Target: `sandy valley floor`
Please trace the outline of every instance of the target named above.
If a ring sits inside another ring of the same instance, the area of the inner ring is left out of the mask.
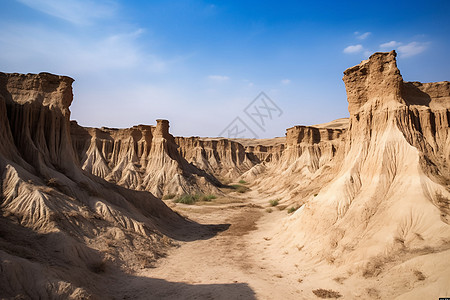
[[[268,224],[277,224],[277,220],[287,216],[287,212],[274,209],[272,213],[267,213],[257,200],[250,200],[238,199],[229,204],[185,205],[176,205],[175,210],[204,225],[203,231],[191,232],[186,228],[185,237],[192,236],[193,241],[180,242],[180,246],[170,251],[167,257],[160,260],[155,268],[145,269],[137,275],[141,276],[123,284],[125,298],[146,298],[151,295],[156,298],[185,299],[273,299],[275,294],[279,299],[300,299],[303,291],[299,283],[299,272],[295,272],[296,266],[288,270],[267,252],[270,241],[264,234]]]
[[[117,299],[312,299],[329,298],[352,299],[392,299],[412,296],[412,299],[420,299],[420,293],[407,296],[410,289],[422,287],[428,289],[421,277],[411,271],[412,265],[418,264],[414,260],[384,266],[386,272],[372,278],[364,278],[357,274],[352,274],[347,267],[341,268],[334,267],[328,262],[297,263],[298,256],[283,250],[271,241],[277,231],[277,226],[283,226],[284,220],[289,217],[288,210],[274,206],[269,214],[268,196],[259,195],[256,191],[230,198],[220,198],[211,202],[192,205],[175,204],[166,201],[177,212],[203,225],[192,224],[192,228],[187,227],[180,233],[184,238],[163,258],[158,261],[154,268],[145,268],[116,287],[112,296]],[[429,261],[437,262],[441,259],[437,257]],[[421,258],[427,260],[426,254]],[[443,256],[449,255],[444,251]]]
[[[117,295],[124,299],[146,299],[150,298],[161,299],[305,299],[316,298],[312,291],[311,284],[306,278],[301,266],[289,261],[289,253],[276,253],[276,248],[272,247],[271,238],[272,230],[288,215],[287,210],[274,207],[270,213],[266,210],[267,199],[250,193],[222,201],[219,200],[198,205],[168,204],[181,214],[203,225],[185,229],[183,235],[187,241],[180,241],[179,246],[172,249],[165,258],[160,259],[155,267],[144,269],[117,289]],[[324,288],[321,283],[317,283],[316,289]],[[340,286],[338,282],[330,282],[332,286]],[[219,202],[232,202],[223,204]]]

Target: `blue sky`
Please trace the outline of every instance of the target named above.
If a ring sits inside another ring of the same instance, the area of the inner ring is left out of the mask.
[[[422,82],[450,80],[450,1],[442,1],[207,1],[41,0],[1,0],[0,6],[0,72],[36,73],[43,71],[70,76],[75,79],[72,118],[85,126],[128,127],[137,124],[154,124],[157,117],[171,120],[171,132],[176,135],[216,136],[236,117],[240,117],[261,137],[283,136],[286,128],[296,125],[310,125],[348,116],[345,88],[341,78],[345,69],[357,64],[374,52],[397,50],[399,67],[405,80]],[[242,111],[262,90],[282,109],[283,114],[268,122],[262,131],[254,125]]]

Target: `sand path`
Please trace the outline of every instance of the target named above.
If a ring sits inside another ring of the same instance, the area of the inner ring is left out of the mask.
[[[302,299],[302,291],[299,289],[295,270],[286,272],[286,268],[278,265],[276,258],[269,259],[273,254],[267,253],[266,246],[270,245],[270,240],[264,238],[268,225],[286,216],[286,211],[275,210],[269,214],[262,207],[247,199],[241,204],[236,203],[224,205],[179,205],[174,209],[204,226],[187,228],[181,233],[188,241],[179,242],[179,246],[169,251],[167,257],[160,259],[155,268],[145,269],[139,272],[135,278],[124,283],[125,299],[258,299],[274,299],[275,295],[279,299]]]

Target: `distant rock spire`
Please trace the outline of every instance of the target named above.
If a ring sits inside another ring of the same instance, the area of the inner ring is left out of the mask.
[[[164,119],[158,119],[157,122],[156,129],[154,135],[156,137],[161,137],[166,138],[166,139],[170,137],[169,128],[169,121]]]

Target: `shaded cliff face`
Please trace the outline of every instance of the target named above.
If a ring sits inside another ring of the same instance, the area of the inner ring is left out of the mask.
[[[2,135],[5,139],[2,143],[3,153],[6,157],[20,163],[24,163],[22,159],[26,161],[30,166],[26,165],[28,169],[32,166],[36,172],[46,178],[51,177],[51,170],[47,167],[50,165],[60,169],[65,169],[72,177],[81,175],[71,167],[75,164],[74,156],[72,152],[68,123],[70,113],[69,109],[72,99],[72,90],[71,86],[73,79],[63,76],[58,76],[45,73],[25,75],[21,74],[8,74],[0,73],[0,91],[2,98],[2,108],[3,112],[2,119]],[[62,154],[67,155],[65,158]]]
[[[435,181],[448,186],[450,185],[450,115],[449,111],[450,103],[450,82],[445,82],[427,83],[423,84],[418,82],[404,82],[401,87],[401,93],[406,105],[407,109],[404,113],[398,115],[397,120],[397,125],[405,137],[408,142],[419,150],[421,167],[427,175]]]
[[[339,138],[346,130],[338,129],[318,128],[310,126],[296,126],[291,128],[287,129],[286,137],[286,142],[288,146],[296,145],[301,143],[312,144],[317,144],[323,141],[330,141]]]
[[[72,144],[69,119],[70,115],[69,106],[72,100],[71,78],[43,73],[39,74],[0,74],[0,191],[1,195],[0,210],[0,258],[1,263],[0,286],[1,296],[10,297],[31,295],[37,298],[87,298],[104,295],[108,274],[101,278],[96,274],[112,268],[134,268],[153,262],[171,242],[161,231],[170,232],[186,223],[163,203],[148,192],[131,191],[111,184],[82,170]]]
[[[404,82],[396,65],[395,52],[374,54],[366,61],[345,71],[343,79],[348,93],[350,120],[349,127],[338,146],[337,155],[329,160],[333,178],[317,191],[317,197],[311,197],[282,227],[276,243],[285,248],[302,247],[301,259],[319,261],[327,260],[333,268],[350,266],[347,271],[373,277],[383,271],[383,266],[387,261],[412,267],[425,258],[405,263],[400,257],[416,257],[422,248],[448,257],[448,240],[450,240],[448,166],[450,89],[448,82],[422,84]],[[317,140],[313,133],[305,134],[300,130],[293,140],[306,138],[309,142]],[[448,292],[448,287],[441,282],[434,282],[436,290],[443,289]]]

